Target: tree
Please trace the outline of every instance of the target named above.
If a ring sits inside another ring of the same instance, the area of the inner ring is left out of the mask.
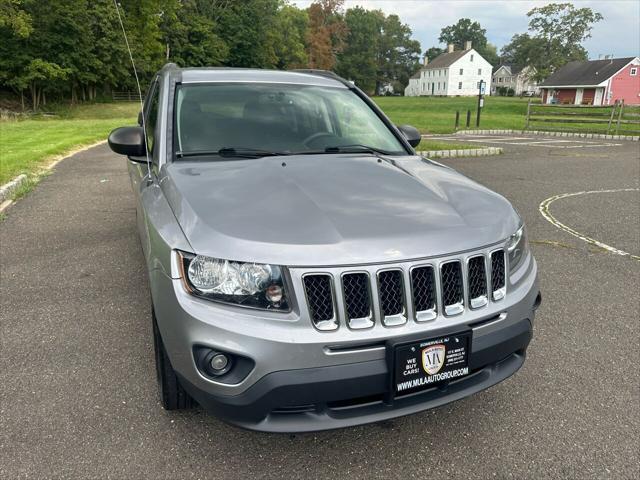
[[[63,68],[54,63],[45,61],[39,58],[31,61],[27,66],[19,80],[29,87],[31,94],[33,110],[37,110],[41,103],[46,103],[44,99],[44,90],[57,81],[66,79],[71,72],[70,68]]]
[[[336,63],[336,55],[343,50],[347,33],[347,28],[342,15],[342,7],[345,0],[315,0],[308,9],[309,26],[307,33],[308,62],[310,68],[332,70]]]
[[[377,84],[379,51],[384,21],[384,14],[379,10],[367,10],[358,6],[347,10],[345,17],[345,21],[348,31],[344,49],[338,56],[336,70],[338,74],[352,81],[363,90],[370,93],[374,92]]]
[[[487,45],[486,30],[477,22],[473,22],[467,18],[460,18],[456,24],[442,28],[439,38],[439,42],[446,45],[453,44],[456,50],[462,50],[466,41],[471,41],[473,47],[479,52]]]
[[[181,66],[216,66],[224,64],[229,54],[229,49],[226,43],[215,32],[217,27],[213,19],[209,17],[202,12],[197,0],[184,0],[177,4],[176,10],[164,12],[161,24],[165,46],[166,59]]]
[[[517,34],[513,36],[510,43],[504,46],[501,50],[501,62],[513,65],[519,68],[523,68],[527,66],[531,66],[535,67],[539,74],[546,68],[545,64],[547,55],[546,48],[546,43],[543,38],[536,37],[532,37],[527,33],[522,34]]]
[[[281,0],[244,0],[231,2],[214,2],[213,14],[218,27],[218,33],[228,46],[229,54],[225,64],[233,67],[273,68],[277,65],[278,59],[275,50],[274,37],[271,33],[276,29],[278,7],[282,5]]]
[[[289,4],[283,4],[277,12],[274,29],[271,32],[271,41],[274,46],[275,54],[277,58],[276,67],[281,69],[294,68],[305,68],[308,62],[308,57],[306,49],[306,36],[309,20],[307,12]]]
[[[424,56],[430,61],[434,59],[438,56],[445,52],[445,50],[441,48],[437,47],[431,47],[425,52]]]
[[[403,90],[408,83],[410,77],[415,71],[420,58],[421,47],[419,42],[411,39],[412,30],[407,25],[402,23],[397,15],[389,15],[383,21],[383,31],[380,43],[378,58],[378,73],[376,81],[376,93],[380,93],[382,86],[387,83],[391,83],[395,89]]]
[[[456,24],[442,28],[439,38],[440,42],[446,45],[453,44],[456,50],[464,49],[465,42],[470,41],[473,48],[491,64],[494,65],[498,63],[499,59],[496,47],[488,43],[486,36],[486,29],[482,28],[479,22],[471,20],[467,18],[460,18]]]
[[[411,29],[406,25],[401,23],[397,15],[385,16],[381,10],[366,10],[361,7],[348,9],[344,17],[348,31],[344,49],[337,57],[336,72],[342,76],[354,81],[363,90],[370,93],[379,93],[385,84],[391,84],[396,89],[404,90],[409,78],[416,70],[421,50],[419,42],[411,39]]]
[[[526,14],[530,18],[529,31],[534,32],[533,37],[527,33],[513,36],[511,42],[503,47],[502,52],[503,60],[512,62],[521,67],[532,64],[537,70],[536,79],[544,79],[551,73],[570,61],[577,60],[588,60],[588,53],[581,44],[585,39],[590,38],[593,25],[603,19],[602,15],[589,8],[577,8],[569,3],[558,3],[534,8]]]
[[[529,30],[537,33],[537,35],[545,39],[549,44],[558,43],[566,49],[570,49],[579,46],[581,42],[591,37],[591,32],[593,25],[604,18],[600,13],[595,12],[590,8],[576,8],[572,3],[553,3],[542,7],[533,8],[526,14],[530,19]]]
[[[22,8],[22,0],[0,0],[0,28],[8,28],[11,32],[19,37],[24,38],[28,37],[32,30],[31,16]]]

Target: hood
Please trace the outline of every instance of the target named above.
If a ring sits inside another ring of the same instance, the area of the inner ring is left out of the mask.
[[[478,248],[504,240],[517,229],[519,220],[511,205],[504,198],[449,168],[415,157],[399,157],[382,161],[373,155],[331,155],[271,157],[259,159],[231,159],[223,161],[180,161],[167,165],[161,185],[181,227],[196,253],[230,260],[259,262],[290,266],[324,266],[390,262],[437,256]]]

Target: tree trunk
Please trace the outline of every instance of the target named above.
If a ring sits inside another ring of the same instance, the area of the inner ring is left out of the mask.
[[[35,84],[36,83],[31,83],[30,86],[30,91],[32,99],[32,106],[34,113],[37,109],[37,88]]]
[[[25,110],[24,90],[20,90],[21,104],[22,109],[23,113]]]
[[[44,90],[42,90],[42,105],[45,106],[46,104],[46,95]]]

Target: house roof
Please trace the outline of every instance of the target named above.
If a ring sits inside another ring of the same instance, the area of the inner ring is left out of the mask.
[[[514,66],[516,65],[505,64],[501,64],[493,68],[492,74],[493,73],[494,75],[499,69],[503,67],[508,71],[510,75],[518,75],[523,69],[522,67]]]
[[[418,70],[415,74],[414,74],[409,78],[411,79],[419,79],[421,74],[421,70],[423,69]]]
[[[636,57],[627,57],[622,58],[586,61],[576,61],[570,62],[558,70],[538,86],[542,87],[571,86],[593,86],[598,85],[612,76]]]
[[[424,70],[434,69],[441,68],[445,68],[450,66],[470,51],[468,50],[460,50],[449,53],[443,53],[437,57],[432,61],[422,68]]]

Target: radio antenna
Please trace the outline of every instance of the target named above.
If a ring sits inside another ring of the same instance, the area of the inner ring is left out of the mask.
[[[146,163],[147,163],[149,179],[151,177],[151,168],[148,150],[146,145],[147,137],[146,122],[145,118],[144,105],[139,78],[126,32],[120,13],[120,9],[117,0],[113,0],[119,22],[121,27],[131,63],[132,65],[137,87],[141,111],[142,125],[145,144]]]

